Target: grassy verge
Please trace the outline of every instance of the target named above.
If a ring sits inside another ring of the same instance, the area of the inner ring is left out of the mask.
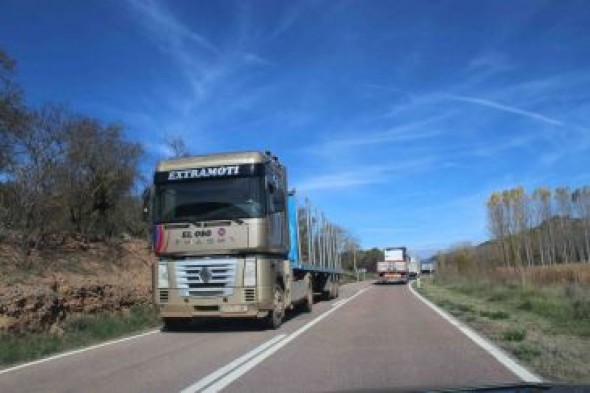
[[[54,334],[48,334],[0,335],[0,367],[36,359],[53,354],[111,339],[158,326],[159,322],[152,305],[134,306],[125,314],[86,315],[73,318],[65,323],[61,331]]]
[[[342,274],[340,278],[340,285],[343,285],[351,283],[356,282],[356,278],[354,275],[350,274]]]
[[[590,287],[576,284],[523,288],[514,284],[463,282],[446,282],[439,280],[422,280],[422,287],[419,291],[442,308],[486,336],[542,376],[551,380],[582,383],[590,383]]]
[[[355,274],[353,273],[348,273],[346,274],[342,274],[340,278],[340,284],[342,285],[357,282],[357,278]],[[375,274],[371,273],[363,273],[365,274],[360,274],[360,277],[361,281],[368,281],[376,279]]]

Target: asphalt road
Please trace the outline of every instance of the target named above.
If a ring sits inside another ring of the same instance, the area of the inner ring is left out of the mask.
[[[404,286],[373,286],[366,282],[342,286],[340,299],[316,303],[312,314],[293,313],[278,331],[258,331],[255,326],[231,323],[209,325],[191,331],[168,333],[158,331],[132,339],[6,372],[0,371],[0,392],[184,392],[197,391],[256,392],[296,392],[341,391],[364,389],[391,389],[400,390],[476,386],[516,382],[520,379],[418,299]]]

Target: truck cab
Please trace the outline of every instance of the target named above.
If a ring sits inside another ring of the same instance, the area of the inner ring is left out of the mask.
[[[286,169],[271,155],[254,152],[241,152],[174,159],[158,162],[154,176],[153,231],[154,252],[159,259],[154,276],[154,300],[166,325],[176,323],[183,319],[236,316],[262,318],[276,311],[276,296],[282,304],[290,294],[287,288],[289,273],[286,265],[289,242],[287,219],[287,188]],[[281,287],[281,295],[275,295],[277,285]]]
[[[308,231],[307,244],[321,243],[323,249],[307,254],[307,260],[302,260],[298,217],[294,193],[288,193],[287,170],[271,153],[249,152],[235,152],[180,158],[160,161],[155,169],[152,206],[153,230],[153,248],[158,260],[153,273],[154,302],[166,328],[173,329],[195,319],[230,318],[260,319],[270,328],[277,328],[281,323],[286,309],[300,303],[310,312],[313,302],[314,291],[329,289],[333,292],[337,289],[340,275],[340,259],[336,250],[338,242],[325,234],[331,233],[324,228]],[[304,221],[315,222],[308,209]]]

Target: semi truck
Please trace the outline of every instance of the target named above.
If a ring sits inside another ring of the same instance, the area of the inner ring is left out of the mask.
[[[435,256],[427,259],[421,263],[421,273],[424,274],[432,274],[435,270],[435,266],[436,260]]]
[[[337,297],[342,273],[337,230],[332,224],[310,206],[307,200],[303,206],[297,204],[295,191],[288,192],[287,170],[277,157],[267,152],[263,153],[254,151],[204,155],[164,160],[156,165],[150,203],[153,222],[153,247],[157,260],[153,273],[153,300],[166,329],[173,330],[197,319],[239,318],[257,320],[269,329],[276,329],[281,325],[286,311],[298,305],[305,311],[311,311],[315,294],[320,293],[329,298]]]
[[[416,256],[412,255],[409,259],[409,275],[411,279],[416,278],[420,276],[421,270],[421,263],[420,259]]]
[[[409,259],[406,247],[390,247],[384,249],[384,261],[377,262],[377,272],[378,274],[377,283],[383,284],[388,283],[401,283],[406,284],[409,280]]]

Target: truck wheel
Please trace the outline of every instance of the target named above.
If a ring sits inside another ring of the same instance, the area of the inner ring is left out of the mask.
[[[188,325],[189,320],[186,318],[163,318],[163,330],[166,331],[176,331],[181,330],[187,327]]]
[[[333,278],[331,278],[330,281],[331,281],[331,285],[330,289],[329,296],[330,299],[334,299],[338,298],[339,294],[339,282]]]
[[[303,311],[308,313],[312,312],[313,306],[314,295],[313,290],[313,286],[311,282],[310,282],[307,293],[307,296],[305,302],[303,306]]]
[[[322,300],[328,301],[334,299],[334,282],[332,278],[330,276],[327,281],[328,286],[329,284],[329,288],[328,290],[324,290],[322,294]]]
[[[264,320],[264,324],[265,328],[269,329],[274,330],[280,327],[282,323],[284,315],[284,300],[283,293],[282,289],[278,286],[276,286],[274,292],[273,310],[269,312],[269,314]]]

